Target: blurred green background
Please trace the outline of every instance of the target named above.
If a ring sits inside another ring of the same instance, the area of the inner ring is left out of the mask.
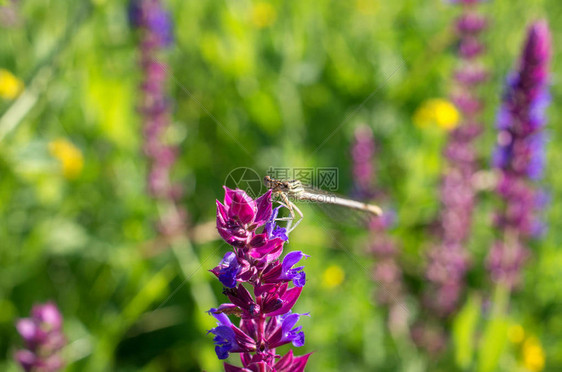
[[[126,1],[50,1],[16,1],[14,22],[1,28],[0,66],[22,80],[25,88],[18,97],[0,100],[0,371],[18,371],[11,355],[22,344],[13,325],[17,318],[27,316],[33,304],[51,299],[58,304],[65,318],[64,329],[70,344],[64,350],[68,371],[220,371],[211,336],[205,334],[216,322],[203,311],[226,300],[219,282],[207,270],[215,266],[229,247],[214,237],[215,199],[223,199],[222,185],[231,169],[248,166],[263,175],[269,167],[337,167],[340,172],[340,193],[349,193],[352,183],[349,149],[356,126],[369,124],[377,141],[378,185],[386,191],[399,221],[392,233],[400,243],[409,287],[408,310],[414,320],[421,310],[416,299],[423,284],[423,262],[428,241],[427,227],[435,219],[439,207],[438,184],[443,167],[442,149],[447,133],[439,128],[417,128],[411,117],[424,100],[448,95],[455,58],[455,36],[450,27],[460,7],[437,0],[268,1],[170,0],[164,2],[174,18],[175,45],[164,54],[170,64],[169,92],[174,107],[169,139],[181,148],[173,177],[186,189],[181,204],[187,208],[192,239],[172,246],[158,237],[155,226],[160,205],[146,194],[147,161],[142,155],[142,129],[137,110],[140,76],[136,35],[128,26]],[[313,351],[307,371],[434,371],[479,370],[483,358],[494,358],[491,370],[526,371],[524,343],[516,343],[520,332],[544,353],[544,371],[562,371],[562,215],[562,174],[555,169],[562,161],[560,115],[560,55],[555,42],[562,39],[562,3],[558,0],[496,0],[479,7],[492,23],[484,37],[489,50],[483,59],[493,77],[481,90],[486,100],[485,131],[478,144],[482,167],[487,169],[495,138],[494,119],[506,75],[513,66],[530,21],[548,18],[555,41],[552,80],[553,103],[549,109],[547,174],[544,183],[553,199],[545,215],[549,228],[545,238],[533,245],[533,257],[525,269],[524,287],[513,295],[508,316],[487,335],[492,316],[469,301],[457,320],[451,319],[447,325],[454,335],[441,357],[428,356],[404,339],[394,337],[388,332],[386,311],[373,300],[376,286],[369,277],[372,260],[365,252],[368,232],[340,227],[311,206],[304,206],[305,219],[294,232],[288,248],[312,255],[305,263],[308,282],[294,311],[312,313],[302,319],[307,345],[294,351],[299,355]],[[474,265],[468,276],[468,298],[487,297],[492,290],[482,262],[491,244],[490,215],[497,202],[491,193],[481,193],[470,244]],[[57,144],[69,159],[65,165],[54,155]],[[497,358],[485,353],[491,342],[500,352]]]

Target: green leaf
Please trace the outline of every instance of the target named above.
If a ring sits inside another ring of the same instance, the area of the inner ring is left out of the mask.
[[[473,356],[475,345],[475,332],[478,321],[480,317],[481,300],[479,296],[473,294],[453,321],[453,338],[455,346],[455,359],[458,366],[466,370],[470,366]]]
[[[498,286],[494,295],[494,303],[491,311],[491,315],[485,329],[479,350],[479,360],[478,371],[483,372],[493,371],[497,370],[498,361],[507,343],[507,331],[509,322],[506,314],[506,310],[509,297],[509,291],[502,286]]]

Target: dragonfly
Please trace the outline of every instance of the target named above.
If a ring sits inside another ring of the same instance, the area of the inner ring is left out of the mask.
[[[279,218],[280,221],[288,221],[287,232],[290,233],[303,220],[303,213],[291,200],[307,201],[319,203],[336,205],[365,212],[375,216],[380,216],[384,213],[379,206],[358,201],[342,197],[320,190],[304,186],[300,180],[278,180],[274,179],[269,176],[265,176],[264,183],[271,190],[273,195],[282,200],[277,202],[289,210],[290,216],[288,217]],[[293,226],[292,223],[295,218],[295,211],[299,216],[298,220]]]

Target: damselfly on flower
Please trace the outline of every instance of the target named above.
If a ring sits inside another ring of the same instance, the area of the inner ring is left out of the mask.
[[[378,206],[335,195],[322,190],[317,189],[306,186],[300,180],[277,180],[265,175],[264,182],[267,187],[272,190],[273,195],[281,199],[280,203],[289,210],[290,216],[285,218],[280,218],[277,220],[287,220],[289,224],[287,228],[289,233],[299,224],[303,217],[303,213],[300,210],[291,200],[305,201],[319,203],[330,204],[353,209],[377,216],[382,216],[382,209]],[[295,212],[300,216],[299,220],[291,228],[291,224],[295,217]]]

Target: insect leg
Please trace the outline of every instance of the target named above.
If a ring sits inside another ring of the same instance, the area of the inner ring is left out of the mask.
[[[282,193],[280,196],[284,203],[284,207],[285,206],[289,209],[290,216],[285,218],[286,221],[288,221],[286,226],[287,232],[290,232],[292,223],[295,217],[294,208],[296,207],[288,198],[286,194]]]
[[[276,221],[289,221],[293,219],[293,217],[289,216],[287,217],[279,217],[274,220]],[[275,202],[284,207],[290,211],[291,211],[291,209],[290,205],[284,204],[286,203],[279,201],[277,201]]]
[[[287,230],[287,234],[288,234],[292,231],[300,224],[304,217],[302,212],[296,205],[292,203],[292,206],[299,216],[300,217],[293,227],[289,226],[288,226]],[[294,219],[294,215],[293,213],[293,217]],[[292,221],[291,222],[292,224]]]

